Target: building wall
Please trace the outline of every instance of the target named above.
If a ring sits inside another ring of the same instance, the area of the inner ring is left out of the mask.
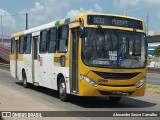
[[[155,48],[160,45],[159,34],[160,36],[160,30],[156,30],[152,31],[149,31],[148,33],[148,37],[152,37],[151,38],[148,42],[149,42],[148,45],[148,54],[152,55]]]
[[[7,46],[10,46],[10,39],[2,39],[4,40],[0,39],[0,43],[1,43]]]
[[[148,34],[150,36],[160,35],[160,30],[156,30],[152,31],[149,31]]]
[[[152,43],[148,43],[148,54],[151,54],[152,55],[155,48],[160,45],[160,42],[156,42]]]

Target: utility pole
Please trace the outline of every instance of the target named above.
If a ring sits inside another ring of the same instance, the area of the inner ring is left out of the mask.
[[[26,31],[28,28],[28,13],[26,13]]]
[[[147,23],[146,30],[146,34],[148,37],[149,27],[149,14],[147,14]]]
[[[2,41],[1,42],[3,45],[3,23],[2,19],[3,21],[2,17],[2,13],[1,16],[1,35],[2,33],[1,38]]]

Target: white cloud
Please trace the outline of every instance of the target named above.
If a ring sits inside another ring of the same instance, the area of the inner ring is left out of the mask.
[[[57,15],[62,13],[60,12],[64,12],[66,8],[69,8],[71,3],[71,1],[69,0],[41,0],[41,2],[45,7],[45,14],[52,15],[52,16],[56,14]]]
[[[10,13],[3,9],[0,9],[0,13],[2,13],[0,15],[2,15],[2,22],[4,34],[8,34],[16,29],[16,22],[14,18],[12,17]],[[9,30],[7,32],[5,31],[7,29]],[[8,28],[9,28],[10,29],[8,29]]]
[[[30,11],[31,13],[35,14],[39,13],[38,14],[44,10],[44,6],[40,3],[39,2],[35,2],[35,4],[34,8],[31,8]]]
[[[101,6],[99,4],[95,3],[94,6],[95,10],[99,12],[102,12],[103,10]]]
[[[150,5],[159,6],[160,2],[160,0],[113,0],[114,7],[120,9],[124,9],[130,7],[134,7],[137,6],[135,7],[139,6],[137,7],[141,6],[140,7],[145,5],[149,5],[150,7]]]
[[[78,14],[81,13],[89,13],[94,11],[95,12],[102,12],[103,10],[101,6],[99,4],[95,3],[93,7],[94,10],[90,9],[85,9],[82,7],[81,6],[79,10],[71,10],[67,12],[67,16],[73,18]]]
[[[24,9],[20,11],[20,14],[23,14],[28,13],[29,25],[30,27],[37,26],[38,26],[40,22],[44,21],[46,19],[44,15],[44,9],[45,9],[44,5],[40,4],[42,3],[36,2],[35,3],[35,4],[33,8],[28,9]],[[21,26],[25,25],[24,24],[23,22]],[[24,16],[23,19],[25,19]],[[26,21],[24,20],[23,20],[24,22]]]
[[[160,12],[159,13],[158,11],[157,16],[160,21]]]
[[[158,5],[160,5],[160,0],[145,0],[143,1],[149,4],[156,5],[160,6]]]
[[[10,27],[14,28],[16,24],[15,20],[14,19],[9,12],[5,11],[4,9],[0,9],[0,13],[2,13],[0,15],[2,15],[3,27]]]
[[[29,9],[24,9],[19,12],[22,13],[26,13],[26,12],[28,13],[29,23],[29,28],[33,27],[49,22],[59,19],[60,19],[63,15],[64,17],[63,12],[70,7],[70,0],[42,0],[38,2],[35,2],[35,3],[34,7],[33,7]]]
[[[78,14],[81,13],[89,13],[94,11],[92,9],[86,10],[85,9],[81,7],[79,10],[71,10],[67,12],[67,16],[73,18]]]
[[[137,4],[139,4],[141,0],[115,0],[113,1],[115,8],[121,9],[132,6],[137,6]]]
[[[71,6],[71,0],[40,0],[39,2],[35,2],[35,4],[32,8],[26,9],[21,10],[20,13],[26,13],[26,11],[29,15],[28,14],[29,22],[29,28],[33,27],[49,22],[57,20],[59,20],[60,18],[64,18],[65,16],[70,17],[72,17],[79,13],[93,12],[94,9],[95,12],[102,12],[103,10],[101,6],[99,4],[95,3],[93,7],[93,10],[92,9],[85,9],[82,7],[81,6],[79,10],[73,9],[74,10],[69,10],[69,9]],[[23,23],[22,22],[23,29],[25,23]],[[23,17],[24,20],[23,21],[25,22],[25,18]],[[67,11],[67,15],[66,13]]]

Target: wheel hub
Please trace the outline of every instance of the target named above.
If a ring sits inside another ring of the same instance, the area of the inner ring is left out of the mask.
[[[61,83],[60,88],[60,94],[63,95],[64,95],[65,91],[65,83]]]

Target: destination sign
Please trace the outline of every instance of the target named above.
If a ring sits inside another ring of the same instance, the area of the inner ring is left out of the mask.
[[[132,19],[128,18],[118,17],[114,16],[110,16],[94,15],[88,15],[87,18],[87,24],[90,25],[104,25],[113,26],[124,27],[138,29],[143,30],[143,26],[142,21]]]

